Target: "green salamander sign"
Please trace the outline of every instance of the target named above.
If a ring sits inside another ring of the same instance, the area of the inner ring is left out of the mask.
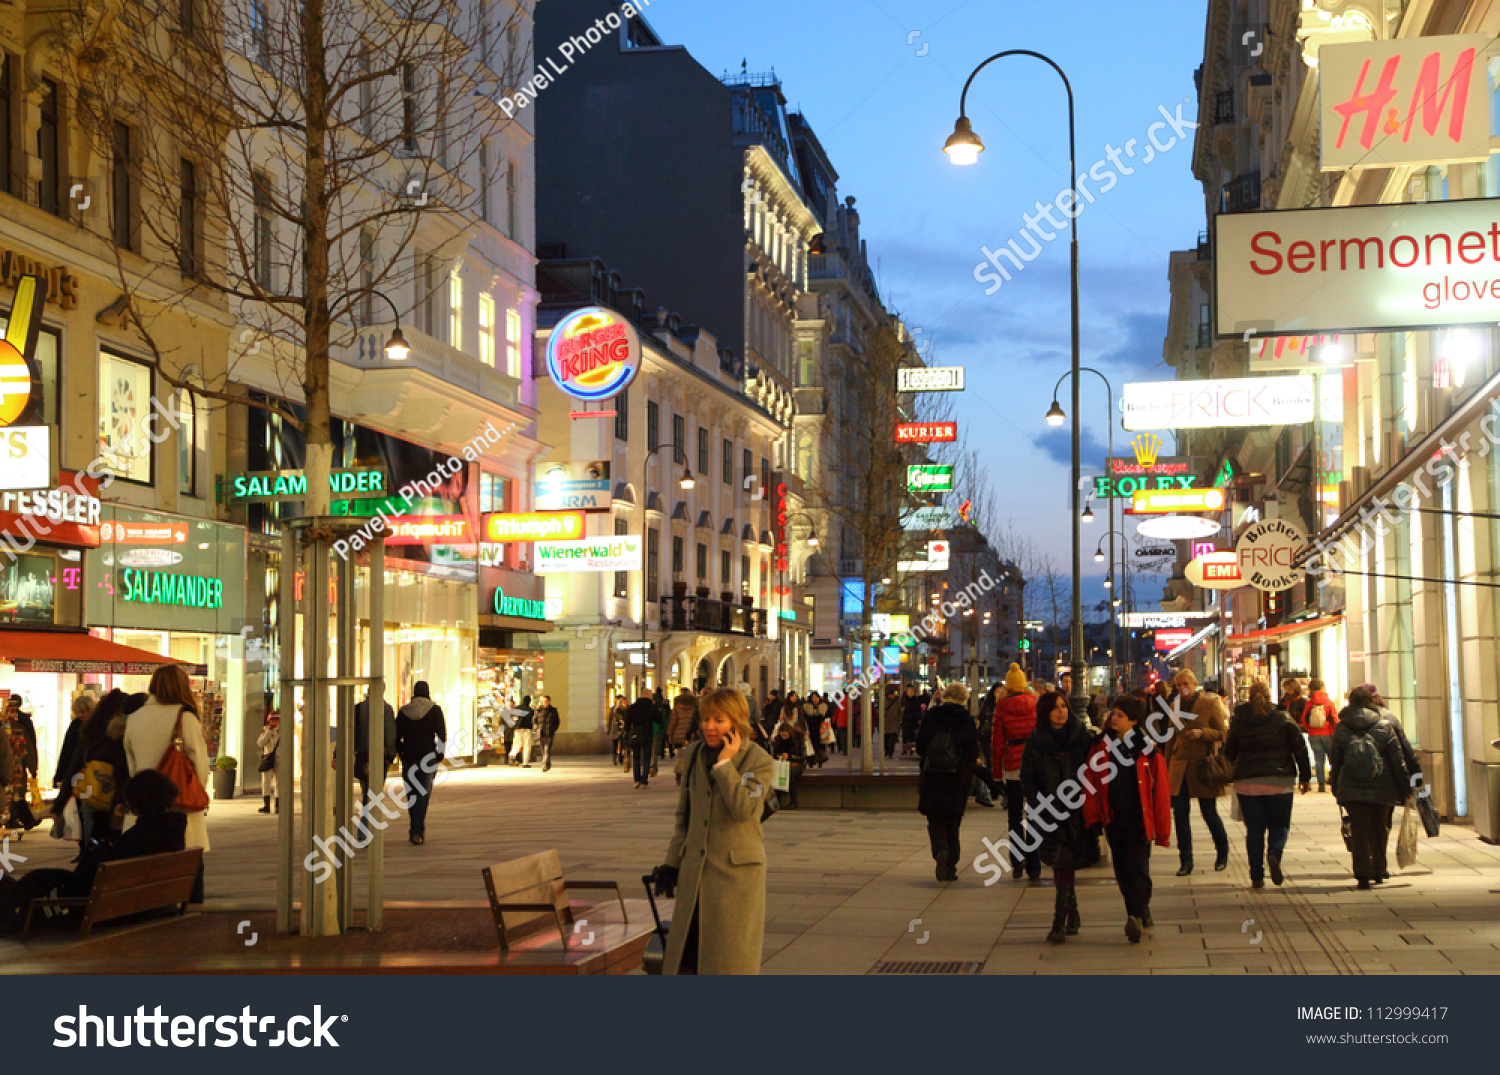
[[[501,588],[497,587],[494,593],[493,606],[496,615],[538,620],[546,620],[544,601],[518,598],[507,595]]]
[[[168,572],[146,571],[124,567],[120,572],[121,595],[125,601],[159,605],[172,605],[208,609],[219,609],[223,607],[223,580]]]
[[[236,502],[253,501],[304,500],[307,494],[307,478],[305,472],[297,470],[279,471],[251,473],[234,476],[231,483],[231,500]],[[387,491],[386,475],[379,469],[363,468],[332,471],[329,477],[331,492],[337,496],[348,498],[382,497]]]

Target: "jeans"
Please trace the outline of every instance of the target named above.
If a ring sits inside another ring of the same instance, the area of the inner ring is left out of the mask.
[[[1393,806],[1376,803],[1351,802],[1343,805],[1350,819],[1353,871],[1357,879],[1372,881],[1388,876],[1387,861],[1387,844]]]
[[[546,735],[538,738],[538,749],[544,772],[550,770],[553,741],[553,735]]]
[[[1252,881],[1262,881],[1265,875],[1263,857],[1267,853],[1279,859],[1285,848],[1289,834],[1294,794],[1289,791],[1282,795],[1239,795],[1238,799],[1246,831],[1246,847]]]
[[[630,748],[634,779],[636,783],[643,785],[648,784],[652,747],[650,743],[632,745]]]
[[[423,770],[418,763],[413,762],[406,768],[405,779],[409,800],[409,830],[411,835],[418,836],[425,835],[425,821],[430,801],[433,784],[433,776]]]
[[[1008,826],[1011,833],[1015,833],[1018,838],[1023,838],[1025,802],[1022,786],[1019,780],[1006,780],[1004,783]],[[1039,877],[1041,868],[1039,853],[1036,849],[1019,854],[1013,849],[1012,854],[1017,865],[1024,864],[1026,874],[1034,880]]]
[[[1139,825],[1125,826],[1112,822],[1105,826],[1105,833],[1111,852],[1115,876],[1129,917],[1143,919],[1149,916],[1149,905],[1153,889],[1149,865],[1151,844],[1144,831]]]
[[[1331,742],[1332,736],[1308,736],[1308,743],[1311,751],[1312,767],[1316,777],[1319,792],[1324,791],[1326,787],[1325,772],[1329,746]]]
[[[927,827],[932,855],[937,866],[941,868],[955,869],[959,860],[959,832],[963,815],[960,813],[936,812],[927,816]]]
[[[1187,789],[1187,777],[1184,776],[1183,790],[1172,798],[1175,829],[1181,862],[1186,865],[1193,861],[1190,819],[1190,809],[1193,798]],[[1228,855],[1228,839],[1224,825],[1217,812],[1215,797],[1203,797],[1198,800],[1201,815],[1210,832],[1216,852],[1221,855]]]

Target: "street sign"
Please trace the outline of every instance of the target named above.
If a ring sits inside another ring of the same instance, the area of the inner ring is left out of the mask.
[[[956,422],[936,422],[934,423],[898,423],[895,430],[895,442],[899,444],[908,443],[924,443],[953,442],[957,440]]]
[[[964,387],[964,367],[909,367],[898,369],[897,384],[897,392],[961,391]]]
[[[915,492],[951,492],[955,487],[954,465],[908,465],[907,471],[908,491]]]

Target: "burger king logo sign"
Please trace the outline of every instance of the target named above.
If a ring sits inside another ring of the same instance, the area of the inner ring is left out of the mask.
[[[556,325],[548,342],[546,354],[548,373],[555,384],[564,392],[580,400],[595,401],[609,399],[626,389],[642,364],[639,338],[633,326],[614,311],[600,307],[588,307],[573,312]]]

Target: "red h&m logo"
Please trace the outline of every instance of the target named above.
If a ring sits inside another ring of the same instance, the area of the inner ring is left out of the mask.
[[[1352,92],[1347,100],[1332,107],[1343,119],[1334,147],[1343,148],[1350,125],[1356,116],[1364,116],[1358,137],[1359,146],[1368,151],[1378,135],[1389,136],[1399,133],[1401,143],[1408,143],[1419,114],[1423,130],[1429,136],[1436,134],[1445,110],[1449,111],[1448,138],[1456,144],[1462,141],[1475,53],[1472,47],[1460,52],[1449,77],[1444,81],[1441,71],[1441,51],[1432,51],[1422,61],[1402,125],[1399,107],[1386,108],[1400,94],[1395,82],[1403,57],[1399,54],[1387,57],[1372,92],[1366,93],[1364,89],[1372,60],[1365,59]]]

